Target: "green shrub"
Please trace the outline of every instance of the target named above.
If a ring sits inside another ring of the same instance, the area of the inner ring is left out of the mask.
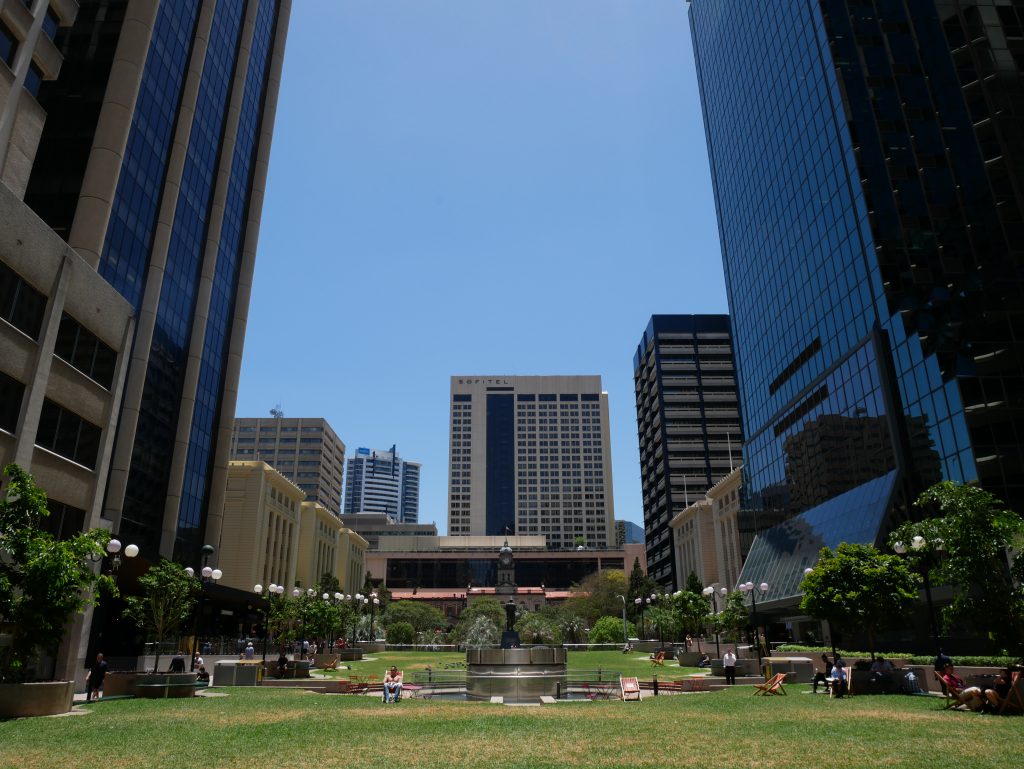
[[[623,634],[623,626],[621,618],[612,616],[605,616],[598,619],[592,627],[588,637],[589,644],[620,644],[624,643]]]
[[[410,622],[399,621],[386,626],[385,630],[386,634],[387,643],[392,644],[410,644],[414,643],[416,635],[416,631],[414,627]]]
[[[1017,658],[1010,656],[955,656],[954,661],[957,665],[966,666],[995,667],[1005,667],[1020,662]],[[876,656],[882,656],[888,659],[906,660],[915,665],[932,665],[935,655],[915,655],[905,652],[876,652]],[[828,647],[803,645],[799,644],[782,644],[777,647],[777,651],[784,652],[802,652],[818,656],[823,653],[831,655],[832,650]],[[855,651],[839,649],[839,653],[848,659],[865,658],[870,658],[870,653],[862,651]]]

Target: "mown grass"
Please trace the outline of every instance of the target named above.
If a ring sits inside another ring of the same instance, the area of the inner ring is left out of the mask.
[[[807,687],[789,687],[789,697],[753,697],[748,686],[723,692],[646,698],[642,703],[578,702],[523,708],[477,703],[406,699],[396,706],[385,706],[375,697],[317,695],[293,690],[225,689],[229,696],[186,700],[120,700],[88,705],[89,715],[0,722],[0,767],[26,769],[117,769],[121,767],[232,769],[315,769],[389,767],[428,769],[469,766],[479,769],[553,769],[557,767],[674,767],[836,769],[941,767],[964,763],[975,769],[1019,766],[1023,719],[945,711],[936,697],[864,696],[838,700],[803,694]]]
[[[638,676],[648,680],[654,672],[660,677],[673,678],[698,672],[703,669],[692,667],[679,667],[674,661],[667,661],[664,666],[653,667],[646,654],[638,652],[623,654],[619,651],[571,651],[568,656],[569,671],[616,671],[626,676]],[[373,675],[382,676],[385,668],[394,665],[401,669],[406,677],[411,681],[414,673],[425,671],[428,665],[435,671],[445,671],[445,664],[464,663],[466,659],[465,652],[390,652],[368,655],[370,659],[343,663],[348,666],[330,675],[346,678],[353,674],[363,676]]]

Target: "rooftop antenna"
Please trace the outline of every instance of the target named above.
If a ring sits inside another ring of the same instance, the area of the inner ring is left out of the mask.
[[[281,403],[277,403],[275,407],[271,408],[269,414],[276,419],[280,419],[284,417],[284,413],[281,407]]]

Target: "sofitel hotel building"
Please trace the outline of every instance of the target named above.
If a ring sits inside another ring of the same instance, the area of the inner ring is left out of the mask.
[[[589,548],[603,549],[614,543],[612,490],[607,393],[602,392],[600,376],[456,376],[451,379],[451,406],[449,496],[449,534],[454,535],[545,535],[549,549],[573,548],[581,541]]]

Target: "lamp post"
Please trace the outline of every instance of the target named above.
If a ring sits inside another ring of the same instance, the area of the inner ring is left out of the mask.
[[[198,637],[200,626],[200,618],[205,601],[206,585],[212,582],[216,582],[223,577],[223,572],[219,569],[213,568],[208,565],[208,559],[216,551],[212,545],[206,544],[200,549],[203,556],[203,565],[200,572],[201,576],[201,591],[199,604],[194,626],[192,656],[190,667],[192,673],[195,669],[195,661],[198,649]],[[184,572],[190,577],[195,576],[195,570],[191,567],[187,567]]]
[[[349,596],[353,603],[354,614],[352,628],[352,646],[355,647],[357,642],[357,628],[360,612],[360,608],[363,602],[364,598],[363,594],[358,593],[353,596]]]
[[[930,628],[935,648],[941,652],[941,646],[938,629],[938,625],[935,615],[929,575],[932,564],[931,558],[933,554],[937,561],[944,548],[944,541],[940,538],[936,538],[930,541],[918,535],[911,538],[910,549],[915,553],[920,554],[924,557],[925,561],[921,570],[923,579]],[[908,554],[907,546],[902,542],[896,542],[893,548],[896,553],[902,555]]]
[[[106,545],[107,556],[96,553],[90,553],[89,559],[94,562],[101,562],[105,557],[110,557],[109,570],[116,583],[118,574],[122,561],[120,554],[122,550],[122,542],[116,538],[111,538]],[[99,620],[98,626],[101,630],[107,626],[107,618],[113,614],[110,603],[115,599],[111,596],[98,604],[103,615]],[[139,547],[134,544],[128,544],[123,551],[125,557],[130,559],[136,557],[139,553]],[[106,566],[100,566],[101,574]]]
[[[616,595],[622,602],[622,619],[624,638],[624,647],[629,644],[628,632],[628,628],[626,614],[626,599],[624,595]]]
[[[717,592],[714,587],[708,585],[701,593],[706,597],[710,597],[713,605],[713,614],[718,615],[717,601],[717,597],[720,593],[724,601],[728,591],[725,587],[720,588]],[[720,633],[717,620],[715,622],[716,658],[721,660],[720,645]]]
[[[374,643],[376,639],[374,631],[374,615],[376,607],[380,605],[379,597],[375,591],[370,594],[371,601],[370,604],[371,615],[370,624],[370,641]]]
[[[262,657],[264,664],[266,661],[267,645],[269,633],[269,615],[271,607],[271,602],[274,596],[279,596],[283,594],[284,590],[283,586],[271,583],[267,589],[267,595],[263,596],[263,586],[259,584],[254,585],[253,591],[256,595],[266,599],[267,603],[263,606],[263,640]]]
[[[644,618],[643,614],[644,608],[644,601],[641,597],[634,598],[634,602],[640,614],[640,626],[638,632],[638,636],[639,640],[643,640],[644,634]]]
[[[749,581],[739,586],[739,588],[742,592],[751,596],[752,606],[752,618],[754,630],[754,642],[757,650],[759,669],[761,665],[762,657],[758,632],[756,598],[756,591],[758,590],[764,595],[769,589],[769,583],[763,582],[756,586]]]

